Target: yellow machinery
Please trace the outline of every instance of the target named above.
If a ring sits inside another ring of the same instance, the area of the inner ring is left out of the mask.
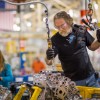
[[[100,88],[89,87],[81,86],[77,86],[77,87],[79,90],[80,94],[83,98],[83,100],[86,99],[96,98],[96,99],[100,100]]]
[[[31,88],[28,84],[28,86],[25,84],[21,85],[21,86],[18,92],[14,98],[13,100],[21,100],[23,94],[28,88],[31,93],[31,97],[30,100],[38,100],[38,96],[39,96],[42,90],[43,89],[38,86],[31,86]]]
[[[94,98],[99,100],[100,98],[100,88],[89,87],[81,86],[77,86],[77,87],[79,90],[81,97],[82,95],[82,100],[90,99]],[[30,90],[32,94],[31,95],[30,100],[38,100],[38,98],[40,94],[42,91],[42,89],[40,87],[36,86],[32,86]],[[28,89],[30,88],[25,85],[21,85],[20,89],[16,95],[13,100],[21,100],[23,93]]]
[[[17,94],[15,96],[13,100],[21,100],[22,97],[25,91],[28,90],[30,91],[30,99],[28,100],[38,100],[38,97],[41,96],[42,91],[43,93],[43,88],[42,88],[38,86],[27,83],[25,83],[21,85],[19,90]],[[94,100],[92,99],[96,100],[94,99],[99,100],[100,100],[100,88],[90,87],[81,86],[77,86],[75,87],[79,90],[79,94],[83,97],[82,98],[81,100],[88,100],[86,99]]]

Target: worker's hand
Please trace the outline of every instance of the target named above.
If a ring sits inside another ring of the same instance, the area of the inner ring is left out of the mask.
[[[55,50],[50,48],[48,49],[47,49],[46,53],[48,61],[49,59],[50,61],[53,57],[54,59],[54,53],[55,55],[54,51]]]
[[[96,36],[99,43],[100,41],[100,29],[99,29],[96,31]]]

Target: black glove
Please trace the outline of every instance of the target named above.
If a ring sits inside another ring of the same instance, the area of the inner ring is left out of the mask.
[[[96,31],[96,36],[99,43],[100,41],[100,29],[99,29]]]
[[[48,61],[49,60],[53,58],[55,53],[54,54],[54,49],[48,48],[50,49],[47,49],[46,53]]]

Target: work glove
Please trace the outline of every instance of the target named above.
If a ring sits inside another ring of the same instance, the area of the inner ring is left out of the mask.
[[[48,48],[46,52],[47,58],[49,60],[53,59],[55,54],[54,49],[50,48],[49,49]]]
[[[96,32],[97,41],[100,42],[100,30],[99,28]]]

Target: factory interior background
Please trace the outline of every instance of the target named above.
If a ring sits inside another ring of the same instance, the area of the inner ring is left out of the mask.
[[[54,67],[46,65],[45,61],[45,57],[46,51],[48,47],[47,38],[48,38],[46,25],[45,22],[46,16],[45,11],[45,7],[41,4],[36,3],[36,4],[21,5],[21,6],[12,5],[2,0],[0,0],[0,49],[3,53],[4,56],[6,60],[6,62],[10,63],[13,71],[13,74],[16,76],[20,76],[33,74],[31,69],[32,63],[35,57],[39,57],[44,63],[46,67],[45,71],[46,70],[48,71],[50,70],[61,71],[60,62],[56,56],[56,58],[54,62]],[[86,1],[88,2],[90,0],[38,0],[37,1],[41,2],[45,3],[48,9],[48,14],[49,12],[48,18],[48,22],[50,30],[50,36],[54,35],[57,31],[54,26],[53,23],[53,16],[59,11],[63,10],[69,13],[71,17],[73,17],[75,23],[81,24],[81,19],[85,17],[85,14],[83,13],[87,8],[88,10],[87,6]],[[100,49],[97,50],[93,52],[88,50],[90,58],[95,69],[95,70],[99,72],[100,70]],[[100,24],[100,1],[98,0],[92,0],[93,8],[93,21],[98,23],[99,26]],[[95,31],[90,31],[90,32],[95,38]],[[36,1],[36,0],[26,0],[27,1]],[[14,0],[10,0],[8,1],[12,1]],[[22,1],[26,1],[24,0],[22,0]]]

